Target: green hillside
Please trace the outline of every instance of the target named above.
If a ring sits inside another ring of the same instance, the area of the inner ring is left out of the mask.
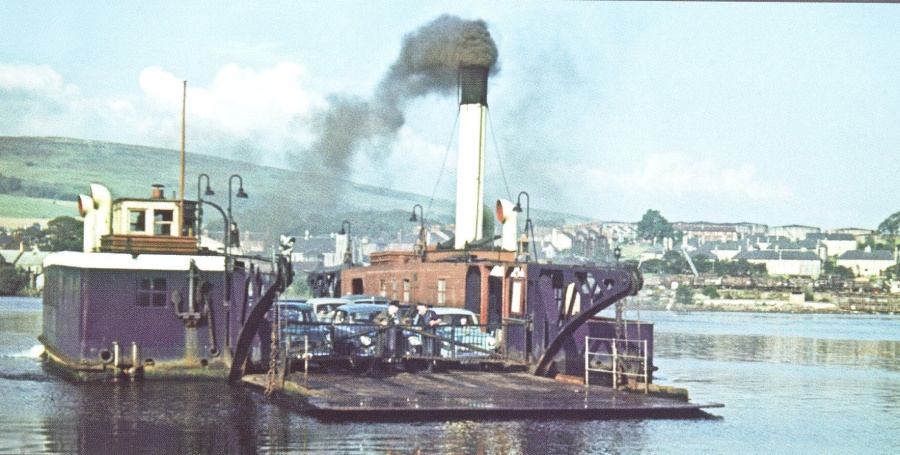
[[[268,232],[274,235],[289,232],[298,233],[307,230],[314,234],[332,232],[339,229],[342,219],[352,220],[354,233],[363,234],[409,227],[408,214],[415,203],[426,205],[429,197],[353,183],[333,176],[323,177],[304,175],[300,172],[270,167],[205,155],[187,153],[185,193],[187,199],[196,199],[197,175],[207,173],[216,195],[205,198],[226,207],[228,203],[228,177],[240,173],[249,199],[233,199],[233,214],[243,229]],[[19,137],[0,137],[0,218],[49,218],[62,214],[75,215],[76,194],[88,194],[90,183],[101,183],[109,188],[114,197],[149,197],[152,184],[165,184],[166,196],[172,196],[179,186],[180,152],[175,150],[69,138]],[[440,199],[432,205],[429,221],[452,222],[453,203]],[[580,218],[545,211],[546,218],[559,220]],[[213,225],[221,220],[209,219]]]
[[[77,217],[77,203],[75,200],[67,201],[0,194],[0,218],[54,218],[60,216],[70,216]]]

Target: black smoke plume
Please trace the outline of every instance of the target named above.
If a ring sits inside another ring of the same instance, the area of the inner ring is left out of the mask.
[[[316,181],[316,199],[323,205],[337,204],[340,198],[342,189],[348,185],[353,157],[363,145],[370,159],[377,160],[386,156],[399,128],[405,123],[404,110],[409,100],[435,93],[448,95],[455,93],[457,85],[457,71],[460,66],[477,65],[489,67],[492,74],[497,72],[498,51],[485,23],[480,20],[466,20],[450,15],[444,15],[405,36],[399,56],[383,77],[370,100],[340,95],[329,96],[330,107],[314,116],[312,126],[316,139],[309,148],[296,156],[303,176]]]

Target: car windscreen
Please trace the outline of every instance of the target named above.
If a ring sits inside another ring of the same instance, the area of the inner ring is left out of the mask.
[[[281,317],[285,320],[296,322],[312,322],[312,317],[309,311],[306,311],[293,308],[285,308],[281,310]]]
[[[451,325],[458,326],[469,325],[477,325],[477,319],[470,315],[460,314],[447,314],[443,315],[438,315],[445,325]]]
[[[371,322],[380,312],[380,310],[372,310],[368,311],[355,311],[350,313],[350,322],[360,323]]]

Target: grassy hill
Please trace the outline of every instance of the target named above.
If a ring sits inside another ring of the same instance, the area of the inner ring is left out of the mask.
[[[187,152],[185,194],[186,199],[196,199],[197,175],[207,173],[216,195],[206,198],[227,208],[228,200],[228,177],[240,173],[249,199],[232,199],[233,212],[242,229],[267,232],[273,234],[310,232],[314,234],[332,232],[340,228],[341,220],[351,220],[354,234],[383,232],[412,227],[408,219],[413,204],[427,204],[427,196],[358,184],[330,175],[324,183],[322,177],[306,175],[300,172]],[[152,184],[164,184],[167,197],[179,188],[180,151],[174,150],[105,142],[53,137],[0,137],[0,218],[50,218],[64,214],[78,216],[74,203],[77,194],[89,194],[89,183],[101,183],[109,188],[114,197],[149,197]],[[451,222],[453,217],[453,202],[439,199],[432,206],[428,221]],[[561,220],[582,220],[569,214],[531,211],[548,219]]]

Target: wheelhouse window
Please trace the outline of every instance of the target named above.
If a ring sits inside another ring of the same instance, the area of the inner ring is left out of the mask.
[[[510,284],[511,288],[510,295],[510,313],[515,314],[522,314],[523,310],[523,286],[524,280],[520,279],[513,279]]]
[[[141,210],[129,209],[129,232],[133,232],[140,233],[146,232],[146,210]]]
[[[166,306],[167,300],[167,286],[165,278],[143,278],[139,280],[137,295],[137,305],[144,307],[162,307]]]
[[[173,210],[154,210],[154,235],[171,235],[173,218]]]
[[[437,303],[441,306],[445,305],[446,301],[446,295],[447,287],[445,279],[439,279],[437,283]]]

